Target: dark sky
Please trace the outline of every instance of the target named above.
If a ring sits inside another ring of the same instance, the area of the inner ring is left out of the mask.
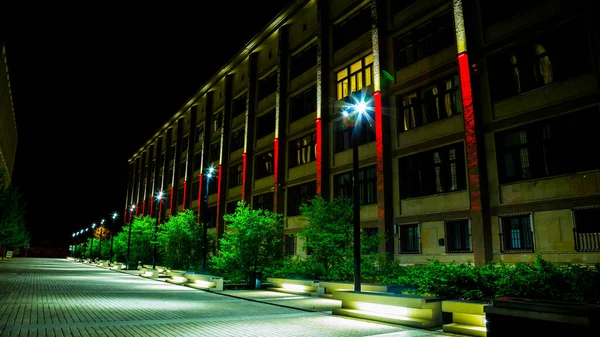
[[[26,221],[32,235],[32,245],[68,245],[72,233],[104,218],[110,223],[110,215],[117,210],[121,224],[126,192],[127,160],[212,76],[257,33],[269,23],[290,1],[221,1],[188,2],[198,5],[166,6],[162,3],[143,2],[139,6],[107,3],[57,4],[16,8],[4,7],[0,20],[0,39],[5,40],[18,136],[18,146],[13,182],[20,190],[27,212]]]

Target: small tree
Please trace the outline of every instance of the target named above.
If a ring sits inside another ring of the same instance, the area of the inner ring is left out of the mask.
[[[173,269],[193,270],[197,265],[201,258],[201,243],[202,239],[201,230],[201,225],[197,223],[195,214],[189,209],[171,218],[166,222],[160,225],[160,230],[158,236],[158,240],[162,258],[163,256],[163,263]]]
[[[224,219],[227,223],[227,229],[220,241],[220,249],[217,255],[212,257],[211,262],[216,269],[223,273],[231,280],[252,280],[252,274],[270,267],[279,262],[283,256],[283,242],[284,228],[282,215],[266,210],[253,210],[243,201],[239,201],[234,214],[225,214]]]
[[[17,187],[7,182],[8,178],[7,172],[3,169],[0,169],[0,247],[12,246],[15,247],[22,246],[29,242],[29,233],[25,225],[25,206],[21,203],[19,194]],[[1,256],[5,256],[3,252],[0,252]]]

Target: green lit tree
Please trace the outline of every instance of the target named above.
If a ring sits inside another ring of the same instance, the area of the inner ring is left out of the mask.
[[[21,197],[17,187],[8,183],[8,174],[6,170],[0,168],[0,247],[19,247],[24,245],[29,242],[29,233],[25,225],[25,206],[20,199]],[[4,256],[3,251],[1,256]]]
[[[227,223],[227,229],[220,241],[220,249],[217,255],[212,257],[211,262],[212,266],[231,281],[252,281],[252,276],[280,262],[283,256],[283,238],[284,232],[283,215],[266,210],[253,210],[243,201],[239,201],[234,214],[225,214],[224,219]]]
[[[166,222],[160,225],[160,229],[158,235],[158,239],[162,263],[173,269],[183,270],[187,270],[191,271],[197,269],[202,257],[202,241],[202,227],[196,220],[196,216],[193,211],[188,209],[171,218]]]

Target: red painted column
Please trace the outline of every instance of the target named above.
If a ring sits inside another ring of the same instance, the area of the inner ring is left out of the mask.
[[[376,142],[376,152],[377,174],[377,186],[378,194],[384,190],[384,172],[383,129],[383,117],[381,99],[381,91],[376,91],[373,95],[375,106],[375,120]],[[378,209],[377,211],[378,221],[382,222],[384,221],[385,213],[384,200],[380,199],[378,201]]]
[[[153,214],[152,213],[154,207],[153,206],[154,199],[153,196],[150,200],[149,207],[149,215],[151,218]]]
[[[187,192],[187,181],[184,180],[183,185],[183,194],[182,211],[186,210],[185,209],[185,203]]]
[[[246,153],[243,153],[242,156],[242,192],[241,199],[244,200],[245,196],[246,176],[247,162],[247,158]]]
[[[217,205],[217,215],[220,214],[221,200],[221,192],[222,194],[221,185],[222,173],[223,169],[222,165],[218,165],[218,177],[217,181],[218,185],[217,200],[218,200]],[[218,236],[220,225],[220,221],[219,216],[217,216],[216,223],[216,232]]]
[[[170,212],[170,214],[173,214],[173,194],[174,190],[172,186],[170,189],[169,198],[170,204],[169,208]]]
[[[316,164],[316,194],[321,197],[322,187],[322,171],[323,165],[322,160],[323,162],[322,155],[322,120],[318,117],[315,122],[316,124],[316,161],[315,166]]]
[[[145,200],[146,199],[142,200],[142,210],[141,214],[144,215],[145,213],[145,208],[146,204]]]
[[[198,218],[198,222],[200,222],[200,220],[203,196],[201,192],[202,192],[202,187],[203,175],[201,174],[199,174],[199,178],[198,195],[197,210]]]

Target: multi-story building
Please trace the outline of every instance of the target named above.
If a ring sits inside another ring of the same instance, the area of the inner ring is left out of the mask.
[[[219,237],[226,229],[222,216],[234,209],[238,199],[285,215],[286,252],[303,255],[302,244],[294,235],[300,231],[299,204],[316,195],[331,198],[341,195],[352,196],[353,139],[357,139],[360,218],[362,229],[369,233],[385,232],[388,238],[379,248],[405,263],[419,263],[434,258],[447,262],[532,261],[538,252],[552,262],[600,263],[600,158],[593,149],[599,142],[594,121],[598,120],[600,95],[598,12],[589,1],[389,0],[298,0],[286,8],[174,114],[173,118],[131,157],[125,214],[132,215],[130,205],[136,205],[135,214],[154,214],[153,193],[159,190],[167,191],[163,216],[191,208],[207,218]],[[354,125],[343,112],[356,96],[368,103],[370,115]],[[210,164],[216,168],[216,175],[209,179],[203,173]],[[207,193],[209,210],[201,209]]]
[[[4,44],[0,44],[1,49],[0,52],[0,169],[7,171],[7,183],[11,183],[17,147],[17,131],[13,105],[10,81],[6,56],[6,52]]]

